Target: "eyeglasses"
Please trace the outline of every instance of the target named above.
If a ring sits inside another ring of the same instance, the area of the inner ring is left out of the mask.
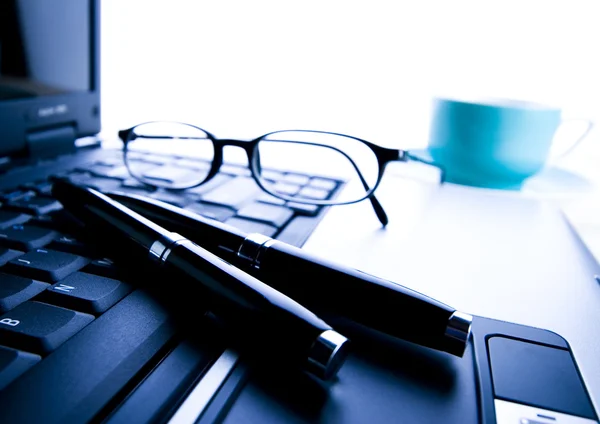
[[[374,194],[380,183],[387,164],[394,161],[406,162],[410,159],[421,161],[403,150],[385,148],[356,137],[332,132],[305,130],[292,130],[274,131],[251,140],[221,139],[198,127],[185,123],[156,121],[140,124],[128,129],[119,131],[118,136],[123,142],[124,161],[129,173],[137,180],[152,187],[174,190],[190,189],[209,182],[223,166],[224,146],[237,146],[245,151],[251,175],[260,188],[269,194],[285,201],[316,205],[339,205],[356,203],[368,198],[380,222],[385,226],[388,221],[386,213]],[[171,159],[166,162],[154,162],[146,153],[164,153]]]

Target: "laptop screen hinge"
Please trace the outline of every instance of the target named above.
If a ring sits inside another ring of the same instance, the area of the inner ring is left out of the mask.
[[[50,158],[65,154],[71,153],[75,151],[76,132],[74,126],[68,125],[28,133],[27,138],[27,145],[29,157],[33,159],[39,159]]]

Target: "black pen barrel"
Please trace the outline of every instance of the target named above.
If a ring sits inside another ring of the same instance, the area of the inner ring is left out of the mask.
[[[464,353],[470,332],[471,317],[443,303],[403,286],[316,256],[288,244],[257,234],[250,234],[239,249],[240,258],[257,278],[320,313],[332,314],[395,337],[460,356]]]

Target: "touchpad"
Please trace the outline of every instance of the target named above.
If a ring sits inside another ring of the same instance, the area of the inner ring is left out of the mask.
[[[488,347],[495,399],[508,401],[584,418],[595,419],[595,414],[571,354],[568,350],[499,336],[493,336],[488,341]]]

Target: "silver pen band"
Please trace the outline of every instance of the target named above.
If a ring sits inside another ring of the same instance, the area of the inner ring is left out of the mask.
[[[264,253],[276,240],[258,233],[250,233],[243,241],[238,249],[237,256],[247,262],[249,266],[256,269],[260,269],[262,257]]]
[[[180,235],[176,233],[172,232],[167,236],[161,237],[161,239],[155,241],[151,246],[149,250],[149,258],[153,261],[162,264],[164,263],[174,247],[183,244],[187,242],[192,243],[191,241]]]

